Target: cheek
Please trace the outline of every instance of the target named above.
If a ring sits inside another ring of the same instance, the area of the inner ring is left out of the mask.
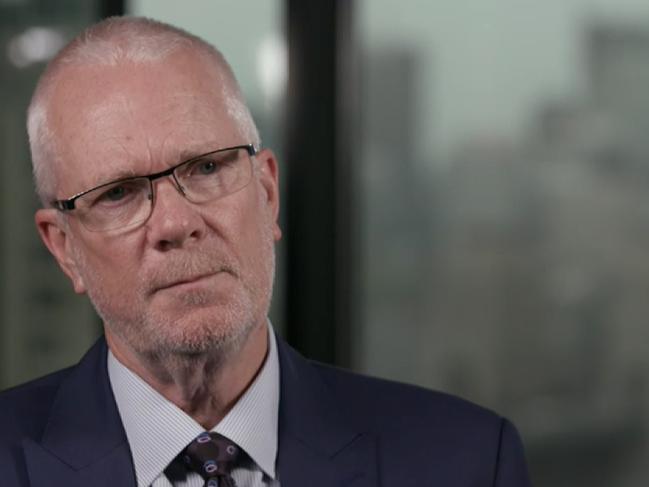
[[[142,260],[138,251],[139,245],[132,236],[113,236],[109,238],[103,238],[99,241],[86,243],[84,251],[84,265],[87,278],[105,287],[116,290],[134,288],[133,282],[137,279],[139,267]]]
[[[220,234],[223,243],[227,246],[228,252],[238,263],[243,286],[254,296],[264,293],[272,276],[272,270],[274,262],[272,253],[274,241],[272,234],[272,226],[267,215],[266,208],[260,205],[257,194],[253,192],[247,198],[243,198],[239,201],[246,204],[233,205],[219,213],[214,213],[221,216],[216,218],[216,233]]]
[[[230,252],[242,259],[247,256],[258,241],[260,232],[265,220],[263,207],[260,205],[258,192],[250,190],[254,187],[251,185],[248,189],[232,196],[219,201],[213,212],[205,216],[209,226],[213,229],[214,233],[223,239],[230,248]]]
[[[245,248],[246,256],[246,269],[249,274],[249,280],[253,286],[260,289],[269,284],[268,281],[272,276],[274,265],[274,242],[272,221],[266,217],[265,213],[259,212],[251,220],[243,236],[244,240],[241,244],[242,248]]]
[[[248,258],[252,260],[255,264],[259,264],[259,259],[267,258],[268,239],[272,239],[272,224],[266,207],[261,204],[261,201],[255,201],[251,203],[252,210],[242,215],[241,220],[242,223],[239,235],[241,248],[248,254]]]

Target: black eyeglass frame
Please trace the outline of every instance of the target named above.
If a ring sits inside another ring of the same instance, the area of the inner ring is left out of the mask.
[[[136,179],[140,179],[144,178],[148,179],[151,183],[157,179],[168,176],[172,176],[176,185],[179,189],[184,194],[182,186],[178,181],[174,173],[178,168],[201,159],[206,156],[232,150],[244,149],[251,158],[259,152],[253,144],[244,144],[208,152],[191,158],[162,171],[149,175],[131,176],[108,182],[76,194],[69,198],[60,200],[55,200],[51,202],[52,206],[58,210],[64,212],[70,211],[76,208],[76,200],[85,195],[100,188]]]

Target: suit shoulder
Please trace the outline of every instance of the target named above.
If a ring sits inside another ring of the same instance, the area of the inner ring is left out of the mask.
[[[413,472],[413,464],[421,477],[417,485],[431,485],[440,483],[440,465],[444,465],[447,472],[452,472],[453,485],[493,485],[518,487],[529,486],[523,445],[516,429],[507,419],[487,409],[452,395],[392,381],[369,377],[324,365],[314,364],[316,369],[332,396],[337,408],[357,430],[364,431],[378,438],[379,454],[391,467],[384,471],[387,485],[399,485],[404,472]],[[450,485],[449,480],[441,484]]]
[[[73,367],[68,367],[33,380],[12,387],[4,390],[0,391],[0,412],[5,407],[9,407],[14,404],[23,400],[28,400],[41,399],[54,393],[63,379],[67,376]]]
[[[40,442],[47,423],[51,406],[57,393],[61,380],[69,373],[66,369],[0,392],[0,469],[7,485],[28,485],[27,474],[23,454],[23,442],[28,439]]]
[[[409,424],[413,427],[428,425],[440,425],[447,429],[457,428],[474,432],[484,429],[496,434],[502,426],[503,418],[492,411],[469,401],[453,395],[438,391],[426,389],[422,387],[368,376],[322,364],[314,363],[324,381],[336,395],[344,399],[348,409],[353,415],[356,411],[362,418],[372,418],[379,421],[389,418],[391,422],[397,422],[403,427]]]
[[[0,429],[5,433],[4,438],[10,437],[12,433],[21,436],[38,436],[45,426],[45,422],[53,401],[62,379],[67,376],[71,368],[67,368],[0,392]]]

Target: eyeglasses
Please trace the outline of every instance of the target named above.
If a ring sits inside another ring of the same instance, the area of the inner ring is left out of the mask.
[[[190,201],[197,204],[211,202],[234,193],[244,188],[250,182],[252,175],[252,158],[257,152],[253,145],[249,144],[216,150],[193,158],[158,173],[116,180],[79,193],[68,199],[52,201],[52,206],[63,212],[74,211],[81,223],[90,231],[105,231],[132,227],[147,220],[152,212],[154,200],[153,181],[162,177],[171,176],[179,192]]]

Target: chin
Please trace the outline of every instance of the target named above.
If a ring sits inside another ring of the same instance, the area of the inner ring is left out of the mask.
[[[135,341],[139,341],[146,353],[155,355],[198,356],[209,354],[226,354],[238,350],[248,337],[251,331],[255,328],[256,322],[250,314],[232,313],[222,309],[214,310],[207,307],[196,310],[178,319],[157,320],[149,326],[141,327],[140,331],[148,329],[148,333],[138,333],[138,337],[130,337]]]
[[[270,299],[255,299],[252,294],[240,289],[227,295],[204,292],[178,293],[163,300],[158,299],[119,310],[104,305],[108,300],[94,299],[93,304],[109,328],[128,346],[139,355],[155,358],[171,357],[188,358],[208,355],[225,357],[239,350],[254,329],[264,323],[266,303]]]

